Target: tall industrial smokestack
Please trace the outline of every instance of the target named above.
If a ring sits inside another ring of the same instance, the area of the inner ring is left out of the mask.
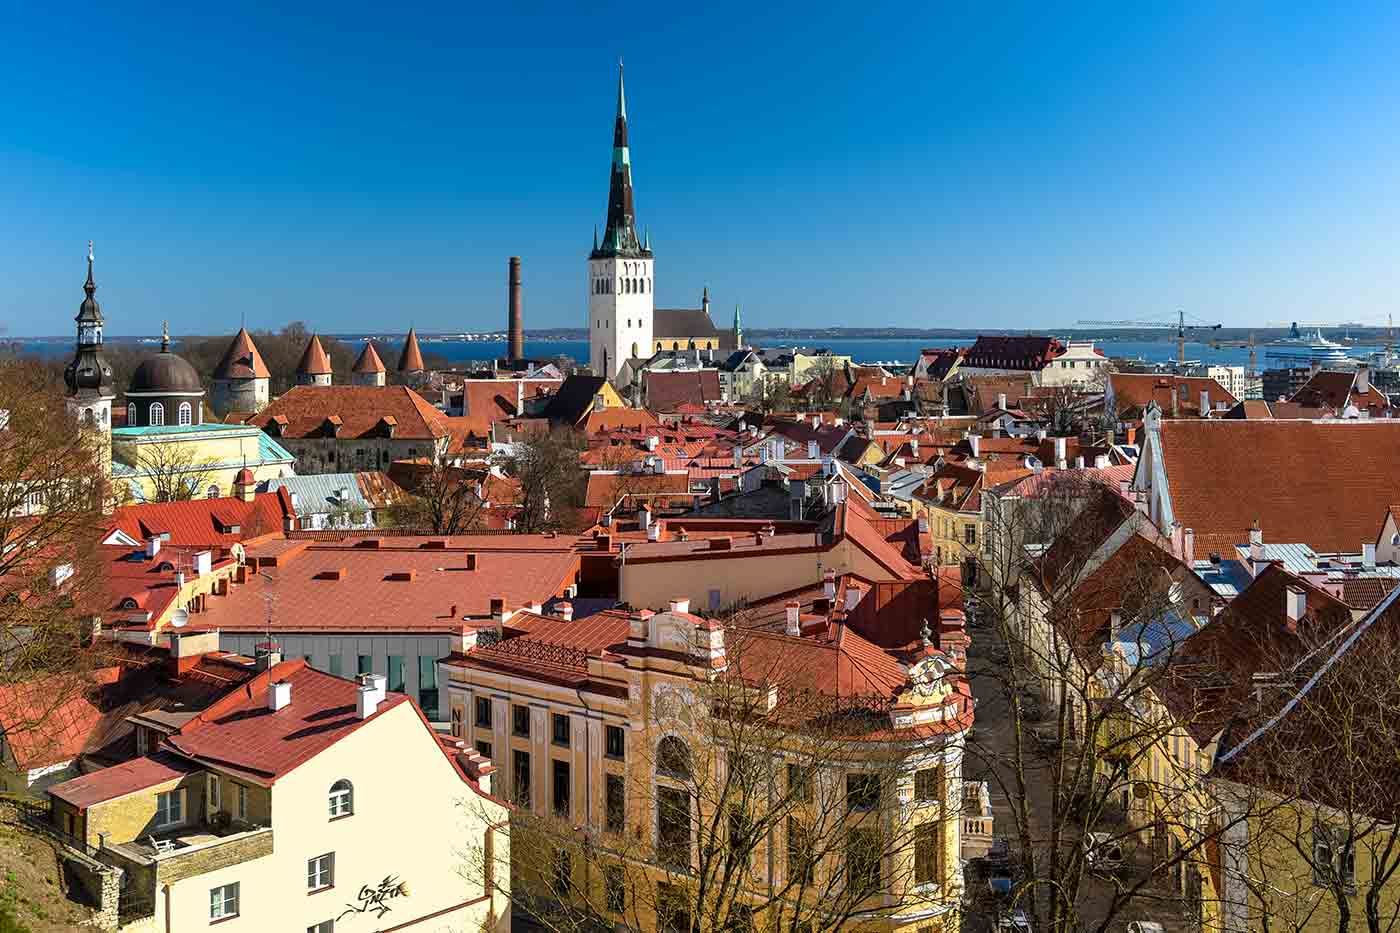
[[[509,303],[508,336],[508,359],[514,363],[524,359],[523,342],[523,316],[521,282],[521,260],[517,255],[509,258]]]

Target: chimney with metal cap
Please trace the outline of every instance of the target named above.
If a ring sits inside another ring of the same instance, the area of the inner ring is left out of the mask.
[[[801,633],[800,610],[800,603],[796,600],[788,600],[785,605],[785,630],[787,635],[792,636],[799,636]]]

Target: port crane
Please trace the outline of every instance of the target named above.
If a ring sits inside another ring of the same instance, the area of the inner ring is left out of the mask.
[[[1188,324],[1184,310],[1178,310],[1178,322],[1123,320],[1080,320],[1076,323],[1081,326],[1100,327],[1172,328],[1177,328],[1178,365],[1184,367],[1185,361],[1185,349],[1186,331],[1191,330],[1218,330],[1222,328],[1222,323],[1206,322],[1195,319]]]

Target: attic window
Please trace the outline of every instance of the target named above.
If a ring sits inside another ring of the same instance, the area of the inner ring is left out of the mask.
[[[127,597],[122,599],[118,607],[123,610],[135,610],[139,608],[137,601],[131,597]]]
[[[157,566],[156,570],[159,572],[173,572],[175,569],[174,564],[168,561],[163,561]]]

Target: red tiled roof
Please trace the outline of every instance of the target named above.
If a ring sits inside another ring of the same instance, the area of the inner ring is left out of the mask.
[[[1368,385],[1366,393],[1356,392],[1355,385],[1358,373],[1354,371],[1340,371],[1320,370],[1312,376],[1306,384],[1295,393],[1289,401],[1309,408],[1326,408],[1340,414],[1349,404],[1354,404],[1359,409],[1378,415],[1389,409],[1389,400],[1372,385]]]
[[[1197,553],[1216,551],[1227,554],[1237,544],[1248,540],[1248,531],[1257,519],[1268,540],[1307,544],[1322,553],[1354,552],[1378,537],[1376,504],[1400,500],[1400,419],[1332,421],[1250,420],[1162,420],[1161,429],[1163,456],[1174,519],[1183,527],[1194,529]]]
[[[261,355],[246,328],[240,329],[212,374],[214,379],[235,379],[270,378],[270,373]]]
[[[625,498],[636,499],[645,499],[666,507],[677,504],[688,505],[693,503],[694,497],[691,493],[689,475],[687,471],[669,472],[659,474],[647,472],[640,473],[604,471],[593,471],[588,474],[585,506],[610,509]]]
[[[394,418],[394,438],[432,440],[451,434],[442,413],[407,386],[359,386],[339,385],[325,387],[296,385],[246,422],[280,437],[301,438],[321,436],[329,417],[340,418],[339,438],[344,439],[382,434],[385,418]],[[275,419],[279,419],[277,430],[268,430]]]
[[[721,400],[722,396],[718,370],[697,370],[676,372],[648,371],[643,374],[646,407],[653,412],[674,412],[682,403],[689,402],[702,405],[706,402]]]
[[[200,626],[228,631],[261,631],[267,626],[264,592],[275,592],[277,601],[272,626],[274,631],[361,631],[450,632],[462,630],[462,616],[486,617],[491,598],[505,598],[508,609],[561,594],[576,579],[580,561],[569,539],[522,535],[488,535],[451,538],[387,538],[381,547],[356,546],[352,539],[337,543],[315,544],[280,558],[275,568],[266,568],[276,582],[270,583],[260,574],[250,575],[247,583],[229,588],[227,595],[209,597],[204,611],[194,618]],[[476,570],[467,570],[468,554],[475,554]],[[446,541],[446,547],[429,546],[433,541]]]
[[[353,373],[387,373],[386,368],[372,340],[367,340],[361,353],[352,368]]]
[[[845,625],[835,622],[820,636],[792,636],[756,629],[731,632],[727,649],[731,667],[729,673],[747,682],[779,685],[781,689],[811,690],[842,697],[874,697],[891,698],[907,684],[909,675],[898,660]]]
[[[979,336],[975,342],[966,352],[963,365],[972,368],[1014,369],[1038,372],[1048,362],[1065,349],[1056,338],[1043,336]]]
[[[102,714],[100,709],[89,692],[87,683],[76,675],[55,675],[44,679],[0,685],[0,730],[17,765],[22,769],[31,769],[71,760],[79,755]]]
[[[1223,402],[1228,407],[1233,406],[1239,401],[1213,378],[1154,374],[1110,373],[1109,378],[1118,414],[1145,408],[1149,402],[1155,401],[1167,417],[1175,410],[1182,416],[1200,416],[1200,392],[1207,391],[1210,405],[1213,411]]]
[[[317,335],[313,334],[310,339],[296,370],[297,373],[311,375],[329,375],[333,373],[330,361]]]
[[[233,770],[261,784],[270,784],[358,728],[403,703],[411,702],[405,695],[389,693],[370,717],[361,720],[356,713],[358,683],[308,668],[302,660],[284,661],[220,699],[165,740],[165,744],[182,755]],[[283,681],[291,685],[290,704],[275,712],[268,707],[269,684]]]
[[[174,780],[178,780],[193,771],[195,767],[173,755],[158,754],[137,758],[75,778],[50,787],[47,791],[53,796],[83,810],[93,805]]]
[[[110,525],[140,542],[157,535],[170,535],[166,545],[196,547],[229,547],[234,543],[263,535],[283,532],[285,518],[295,515],[289,496],[283,489],[276,492],[255,494],[250,502],[231,497],[160,503],[144,503],[117,507],[111,516]]]
[[[449,392],[453,399],[460,393],[462,400],[462,409],[465,415],[485,419],[490,423],[509,418],[515,417],[518,397],[523,401],[554,394],[562,384],[562,380],[512,379],[466,379],[460,387]]]
[[[610,408],[602,410],[590,412],[584,422],[582,429],[585,434],[590,435],[615,431],[626,428],[643,429],[656,426],[660,423],[651,412],[644,409],[616,408]]]
[[[424,363],[415,329],[411,327],[406,337],[397,368],[399,372],[407,372],[422,371],[426,368]]]

